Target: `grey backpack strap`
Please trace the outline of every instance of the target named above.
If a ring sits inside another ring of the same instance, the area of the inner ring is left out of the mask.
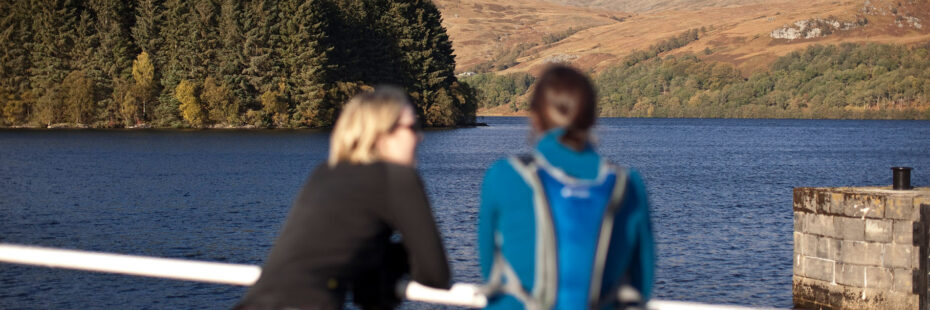
[[[613,170],[617,178],[613,189],[608,207],[611,209],[610,212],[618,212],[622,206],[623,201],[625,197],[627,185],[628,185],[629,172],[627,168],[609,163],[604,163],[609,169]]]
[[[521,282],[512,267],[498,250],[494,255],[494,259],[488,283],[481,288],[481,292],[485,295],[490,297],[500,293],[504,293],[512,296],[519,300],[527,310],[541,310],[546,309],[526,291],[525,291]],[[506,282],[502,281],[506,278]]]
[[[535,272],[534,283],[531,295],[533,304],[540,308],[545,309],[551,308],[555,303],[558,270],[556,263],[557,254],[556,249],[555,234],[550,210],[548,205],[543,186],[537,174],[538,165],[536,156],[528,155],[510,158],[509,163],[531,189],[533,193],[534,219],[536,224],[535,265]],[[524,303],[530,308],[530,303]]]
[[[600,294],[603,278],[603,274],[607,263],[606,259],[608,253],[616,215],[621,208],[625,198],[628,179],[628,172],[625,168],[611,164],[602,161],[601,165],[614,171],[616,177],[611,195],[603,217],[597,245],[590,288],[589,289],[589,305],[603,305],[605,301],[601,300]],[[616,284],[606,298],[611,299],[615,296],[613,290],[619,290],[619,286]]]

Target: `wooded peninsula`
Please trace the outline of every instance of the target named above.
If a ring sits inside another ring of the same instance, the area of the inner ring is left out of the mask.
[[[39,0],[31,1],[0,1],[0,62],[0,103],[3,126],[62,127],[240,127],[273,128],[331,127],[343,103],[355,93],[384,83],[406,87],[425,126],[454,126],[474,123],[476,99],[470,87],[457,81],[452,46],[435,5],[431,1],[367,0],[194,0],[93,0],[89,1]]]

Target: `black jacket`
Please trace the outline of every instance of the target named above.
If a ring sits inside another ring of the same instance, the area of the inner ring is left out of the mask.
[[[417,171],[413,168],[380,162],[366,165],[341,164],[331,168],[324,164],[316,168],[299,193],[281,232],[264,264],[261,276],[237,307],[244,309],[340,309],[345,301],[346,291],[352,291],[355,303],[365,308],[391,308],[399,302],[394,295],[394,283],[409,268],[412,280],[436,288],[449,288],[450,273],[442,243]],[[391,241],[393,232],[398,232],[403,246]]]

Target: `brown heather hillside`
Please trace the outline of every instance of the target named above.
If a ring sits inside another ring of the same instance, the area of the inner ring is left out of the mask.
[[[740,6],[750,4],[761,4],[767,2],[764,0],[674,0],[652,1],[626,0],[546,0],[549,2],[567,5],[586,7],[593,7],[624,11],[636,12],[659,11],[682,10],[691,10],[710,7],[721,7]]]
[[[511,56],[515,59],[506,69],[485,66],[483,71],[536,73],[550,61],[566,61],[584,69],[597,72],[620,63],[631,51],[648,49],[652,45],[690,29],[703,27],[708,30],[699,40],[665,54],[694,53],[706,60],[733,64],[745,75],[762,70],[778,57],[814,44],[835,44],[845,42],[874,42],[912,45],[930,42],[930,0],[887,1],[883,0],[811,0],[807,1],[707,0],[696,1],[676,0],[663,1],[545,0],[492,1],[486,0],[437,0],[457,56],[457,72],[466,72]],[[815,24],[825,36],[790,40],[771,37],[772,32],[787,25],[797,29],[796,22],[818,19],[820,24]],[[825,25],[833,23],[849,30],[835,29]],[[610,9],[623,8],[630,12]]]
[[[571,28],[587,28],[612,24],[615,13],[598,9],[589,9],[552,4],[539,0],[519,0],[505,1],[483,0],[438,0],[434,2],[443,14],[443,23],[452,39],[457,61],[457,71],[466,71],[480,63],[498,59],[505,53],[522,44],[541,44],[547,34],[563,33]],[[523,53],[531,54],[532,50]]]

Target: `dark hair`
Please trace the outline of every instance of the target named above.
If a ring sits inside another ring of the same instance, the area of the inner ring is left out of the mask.
[[[536,118],[543,131],[558,127],[565,128],[565,133],[561,141],[577,148],[583,147],[588,141],[590,128],[594,125],[596,118],[596,94],[593,86],[587,76],[575,69],[564,65],[553,65],[545,70],[537,81],[529,103],[529,110]]]

